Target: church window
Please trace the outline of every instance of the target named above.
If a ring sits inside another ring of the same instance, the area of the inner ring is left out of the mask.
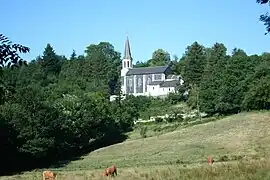
[[[170,92],[170,87],[169,90]]]
[[[162,79],[162,75],[160,74],[155,74],[154,76],[154,80],[161,80]]]
[[[138,78],[138,86],[141,86],[142,84],[142,79],[140,78]]]
[[[128,60],[127,64],[127,68],[131,67],[130,66],[130,62]]]
[[[126,68],[126,61],[124,61],[124,68]]]
[[[153,89],[154,91],[154,86]]]
[[[129,86],[131,89],[132,85],[132,77],[130,77],[129,80]]]

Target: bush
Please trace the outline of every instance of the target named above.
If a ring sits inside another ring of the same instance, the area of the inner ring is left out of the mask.
[[[155,122],[160,123],[164,121],[164,119],[159,117],[157,117],[156,119],[155,117]]]
[[[172,104],[177,104],[179,102],[183,101],[183,95],[182,95],[178,93],[169,93],[169,95],[168,95],[166,100],[167,100]]]
[[[166,118],[165,118],[168,123],[171,123],[175,121],[176,120],[172,117],[168,117]]]

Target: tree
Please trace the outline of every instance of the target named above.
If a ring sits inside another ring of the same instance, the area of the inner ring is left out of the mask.
[[[91,73],[93,80],[93,86],[98,88],[101,91],[106,93],[107,94],[115,94],[116,85],[118,80],[120,79],[121,61],[121,56],[119,52],[115,51],[113,45],[107,42],[101,42],[97,45],[93,44],[89,45],[85,50],[87,63],[89,63],[89,69],[85,70],[88,72],[91,71]]]
[[[263,22],[265,27],[266,27],[266,30],[265,35],[269,33],[270,31],[270,18],[269,13],[265,13],[265,14],[260,15],[260,21],[261,21]],[[269,4],[269,0],[256,0],[257,3],[262,4]]]
[[[83,55],[79,55],[77,59],[80,60],[85,60],[85,57]]]
[[[185,77],[185,83],[189,84],[190,85],[195,85],[199,86],[203,72],[206,59],[206,55],[205,52],[204,47],[197,42],[195,42],[190,46],[188,46],[185,55],[185,65],[184,72],[183,76]]]
[[[47,44],[47,45],[44,50],[43,55],[40,62],[42,70],[44,74],[44,77],[47,77],[49,75],[59,75],[59,72],[60,74],[62,64],[60,59],[62,58],[56,54],[53,48],[50,44]]]
[[[226,65],[228,57],[226,54],[227,50],[223,43],[215,43],[213,47],[211,49],[211,54],[206,64],[201,82],[200,89],[200,106],[202,110],[203,111],[210,114],[217,113],[217,109],[219,105],[219,89],[220,87],[223,83],[225,65]]]
[[[77,58],[77,56],[75,51],[74,49],[71,55],[70,60],[76,60]]]
[[[245,86],[244,98],[242,102],[242,105],[243,109],[247,110],[251,110],[253,109],[257,110],[264,109],[270,110],[270,61],[269,58],[267,62],[267,60],[263,61],[257,66],[256,65],[255,71],[254,73],[250,73],[251,75],[246,78],[245,82],[246,88]]]
[[[144,67],[148,67],[149,66],[148,62],[137,61],[134,66],[135,68]]]
[[[27,65],[25,61],[18,55],[18,51],[21,53],[28,53],[30,50],[30,48],[19,44],[14,44],[6,37],[2,34],[0,34],[0,74],[2,77],[2,68],[7,64],[8,67],[12,67],[24,64]]]
[[[166,51],[162,49],[158,49],[154,51],[152,55],[152,59],[149,60],[148,63],[150,66],[160,66],[167,65],[169,64],[171,60],[170,58],[170,54]]]
[[[219,111],[224,114],[229,113],[233,113],[238,112],[241,108],[241,103],[243,99],[244,96],[243,91],[244,90],[241,85],[241,82],[246,79],[247,74],[250,74],[250,71],[248,69],[251,65],[250,60],[246,53],[242,50],[240,49],[234,48],[232,54],[227,63],[224,72],[223,78],[223,82],[220,87],[219,89],[220,89],[218,94],[219,98],[218,97],[219,101],[218,107],[219,105]]]
[[[24,64],[27,65],[26,61],[25,61],[18,55],[18,51],[21,53],[28,53],[30,50],[30,48],[19,44],[14,44],[6,37],[2,34],[0,34],[0,104],[3,104],[6,91],[6,87],[4,86],[4,82],[3,69],[5,65],[12,68],[20,66]]]
[[[178,61],[173,61],[172,63],[172,67],[173,71],[177,74],[182,75],[184,74],[184,70],[186,65],[186,59],[184,54]]]

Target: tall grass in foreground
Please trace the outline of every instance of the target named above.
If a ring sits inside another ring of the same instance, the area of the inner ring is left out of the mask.
[[[152,167],[140,169],[141,168],[125,169],[119,169],[119,175],[114,179],[125,180],[174,180],[178,179],[185,180],[263,180],[270,179],[270,161],[250,161],[248,162],[242,162],[226,164],[213,164],[213,166],[203,166],[192,168],[180,166],[164,166]],[[91,171],[62,172],[58,172],[57,180],[85,180],[96,179],[94,180],[111,179],[107,177],[102,177],[102,170]],[[34,180],[41,179],[41,172],[32,173],[10,177],[4,177],[0,178],[1,179],[17,179]]]

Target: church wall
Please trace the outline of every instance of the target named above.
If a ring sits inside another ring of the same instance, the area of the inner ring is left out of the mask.
[[[145,88],[145,92],[147,92],[147,85],[152,82],[152,74],[148,74],[150,75],[145,75],[145,80],[146,84]]]
[[[124,86],[124,76],[121,76],[121,86]]]
[[[136,82],[136,87],[135,85],[136,89],[136,93],[143,93],[143,75],[136,75],[136,76],[135,80],[136,78],[135,84]]]
[[[132,93],[134,93],[134,77],[132,74],[131,76],[127,76],[126,79],[126,92],[127,94]]]

